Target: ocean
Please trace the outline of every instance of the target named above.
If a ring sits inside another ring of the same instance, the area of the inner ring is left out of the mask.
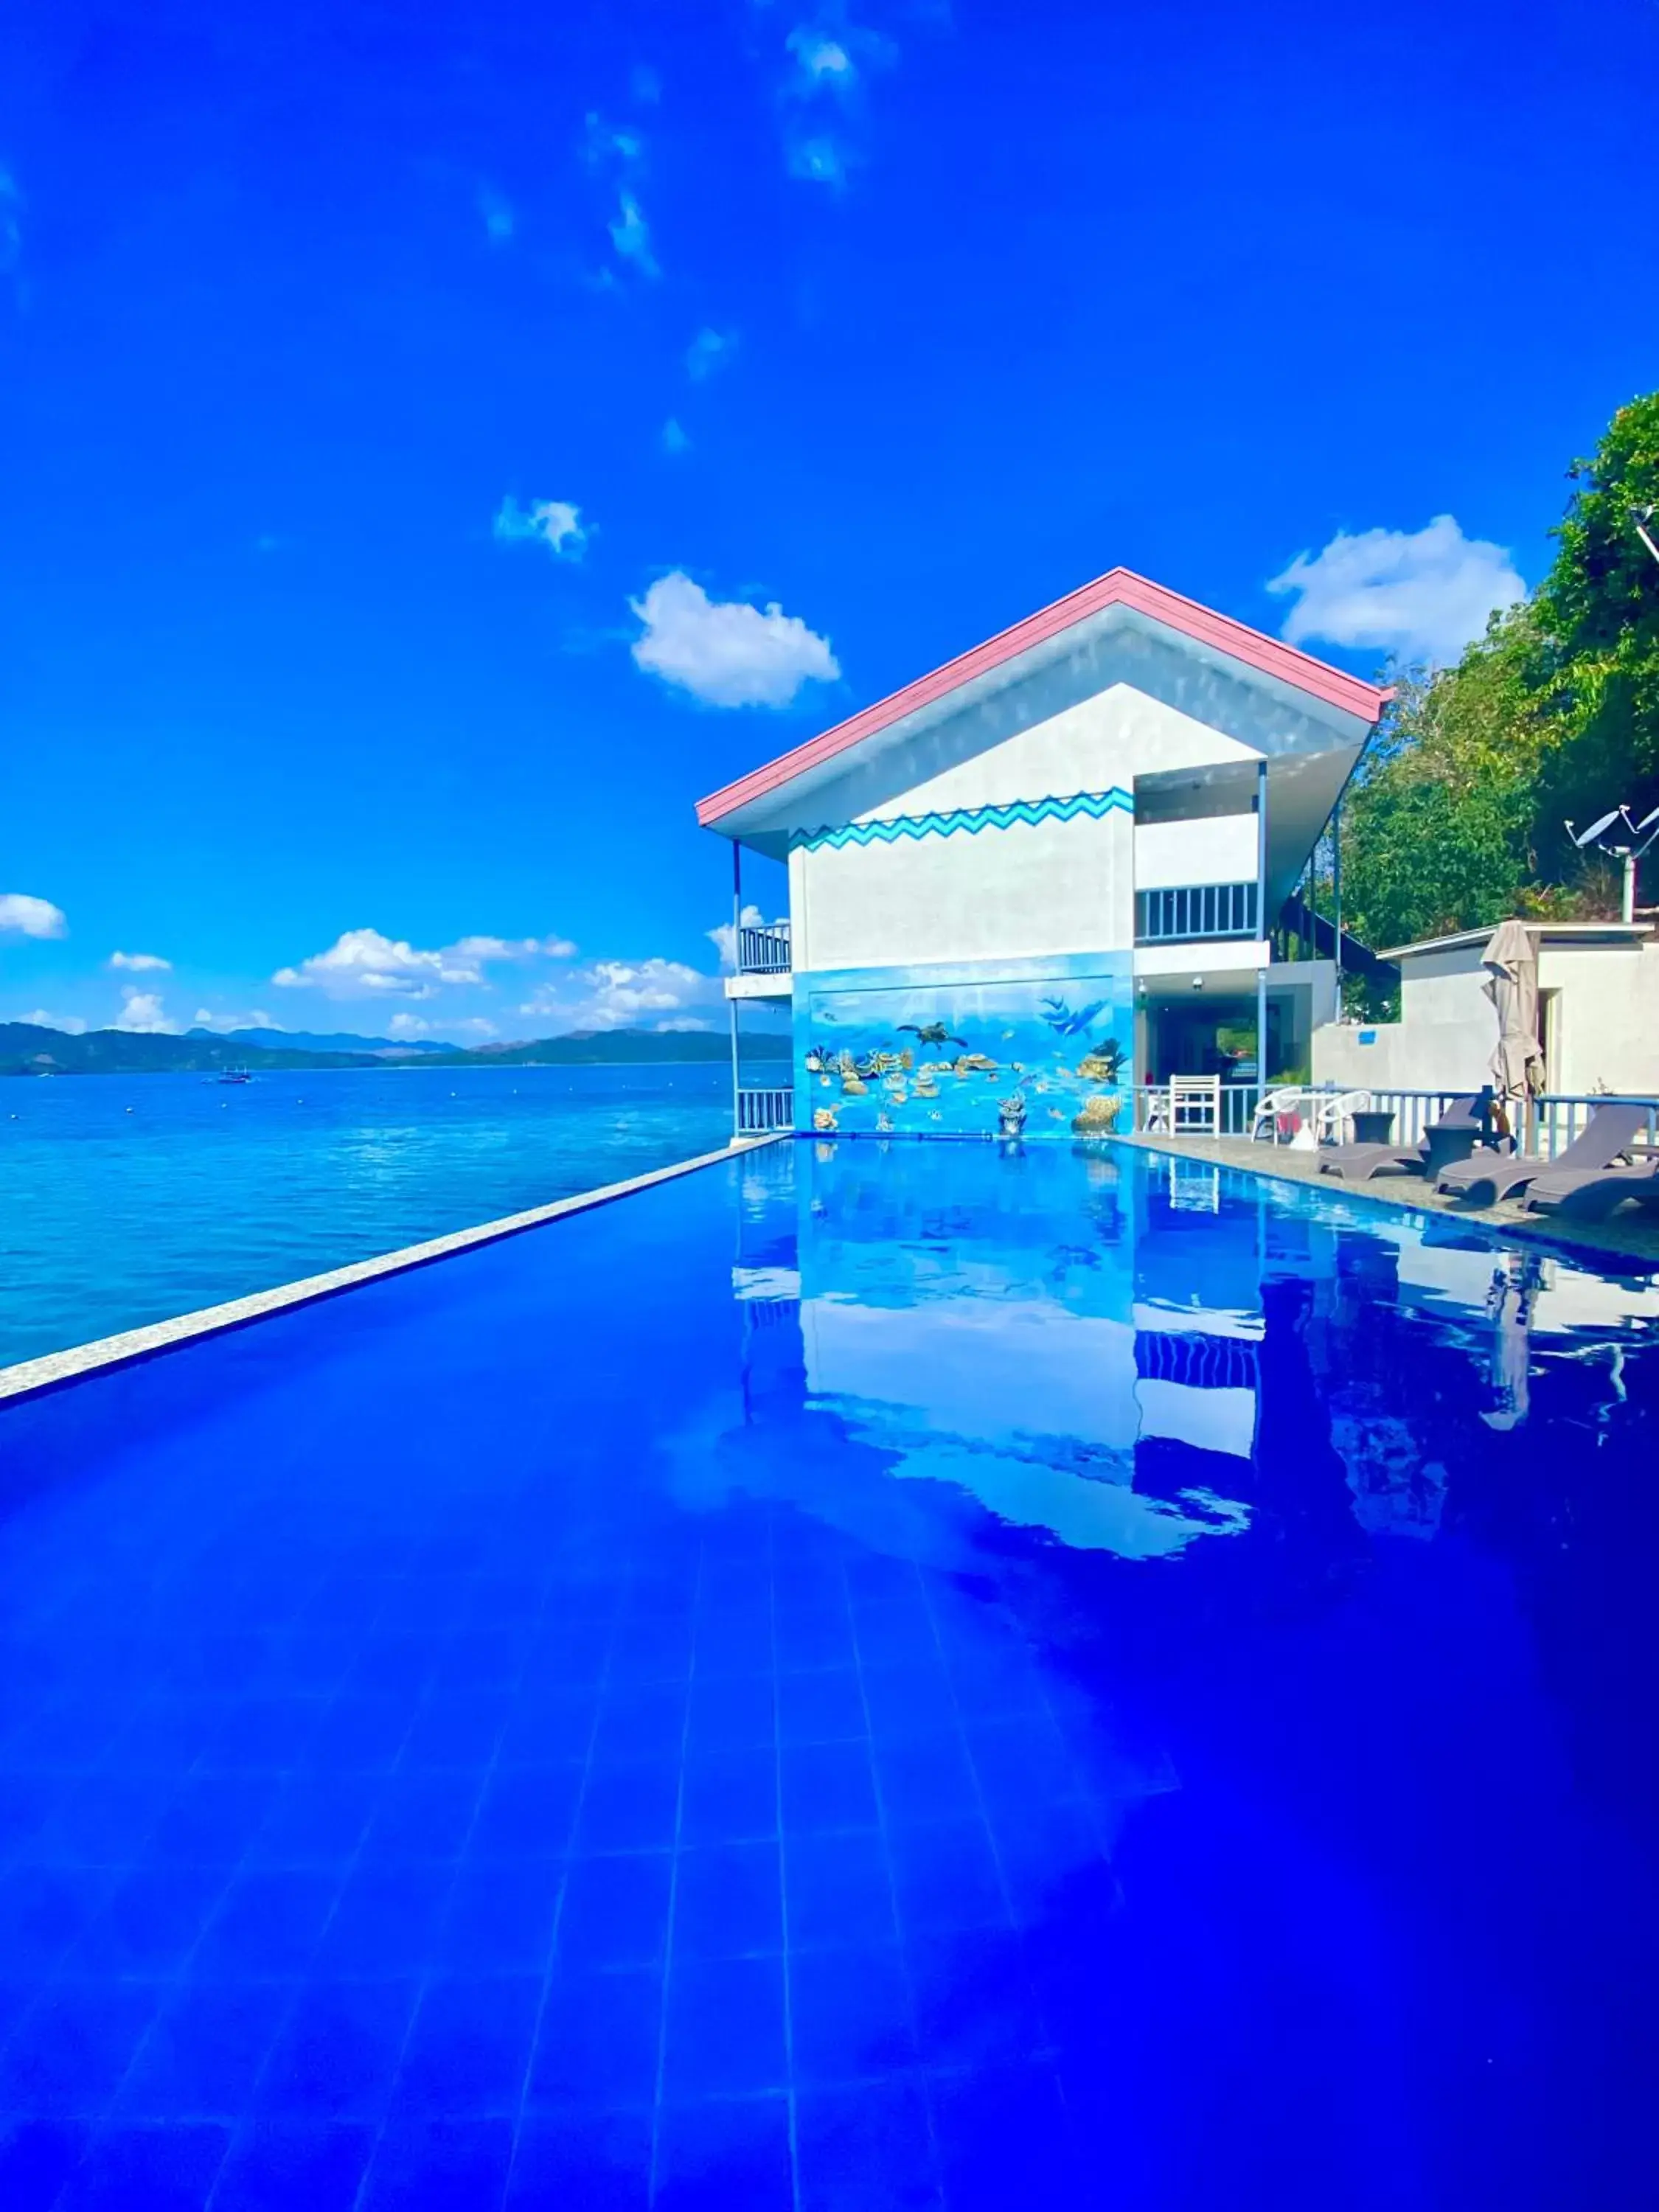
[[[714,1063],[651,1066],[307,1070],[228,1085],[192,1074],[12,1079],[0,1084],[0,1366],[265,1288],[569,1194],[722,1146],[731,1132],[730,1073]]]

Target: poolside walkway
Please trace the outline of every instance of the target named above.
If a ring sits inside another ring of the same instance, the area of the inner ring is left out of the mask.
[[[1244,1169],[1289,1182],[1315,1184],[1335,1194],[1400,1207],[1449,1214],[1516,1238],[1659,1267],[1659,1222],[1640,1214],[1602,1223],[1570,1221],[1525,1212],[1513,1201],[1475,1210],[1442,1195],[1419,1176],[1385,1176],[1367,1182],[1348,1182],[1320,1174],[1318,1155],[1240,1138],[1173,1138],[1136,1133],[1120,1139],[1144,1149]]]

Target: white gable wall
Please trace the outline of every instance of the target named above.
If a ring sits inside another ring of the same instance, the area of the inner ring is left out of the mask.
[[[795,969],[799,971],[1127,949],[1133,939],[1133,891],[1144,851],[1147,884],[1253,879],[1256,868],[1255,817],[1222,817],[1134,830],[1127,811],[1086,817],[795,849],[789,860]],[[801,803],[806,830],[1119,791],[1130,793],[1139,775],[1260,758],[1252,748],[1121,681],[893,795],[854,811],[853,780],[816,792]]]
[[[1255,750],[1121,681],[852,817],[862,822],[956,808],[973,808],[1131,787],[1136,775],[1259,758]],[[842,818],[830,810],[817,818],[832,822]],[[836,793],[823,794],[833,811]]]

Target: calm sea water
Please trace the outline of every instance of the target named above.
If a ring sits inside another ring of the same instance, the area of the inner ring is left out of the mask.
[[[869,1143],[771,1147],[443,1265],[0,1413],[0,2203],[81,2212],[647,2208],[671,2212],[1609,2212],[1659,2203],[1650,2094],[1659,2057],[1659,1813],[1652,1578],[1659,1524],[1659,1293],[1446,1224],[1144,1153]]]
[[[0,1085],[0,1365],[179,1314],[564,1196],[722,1145],[731,1133],[729,1074],[720,1065],[661,1067],[309,1071],[228,1087],[192,1075],[13,1080]]]

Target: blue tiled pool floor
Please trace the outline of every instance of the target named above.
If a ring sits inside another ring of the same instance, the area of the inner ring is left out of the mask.
[[[263,1570],[225,1584],[226,1528],[185,1571],[149,1582],[128,1619],[82,1616],[70,1667],[7,1737],[6,2016],[0,2107],[13,2116],[9,2203],[161,2201],[358,2204],[455,2203],[650,2201],[790,2202],[796,2166],[804,2203],[937,2202],[943,2172],[933,2112],[968,2080],[1039,2117],[1045,2159],[1061,2154],[1056,2053],[1021,1933],[1039,1924],[1055,1833],[1078,1867],[1104,1866],[1109,1776],[1066,1729],[1017,1626],[975,1608],[964,1632],[951,1587],[910,1562],[878,1559],[778,1505],[733,1506],[711,1528],[666,1521],[622,1549],[556,1516],[564,1558],[528,1565],[555,1533],[542,1509],[444,1515],[396,1557],[319,1559],[275,1498],[253,1510]],[[951,2201],[975,2201],[969,2170]]]
[[[796,1146],[21,1408],[0,1420],[0,2205],[29,2207],[857,2207],[1534,2205],[1641,2201],[1632,2087],[1655,2044],[1633,1989],[1654,1954],[1650,1757],[1608,1762],[1601,1661],[1634,1650],[1631,1584],[1596,1522],[1614,1490],[1626,1540],[1652,1510],[1626,1471],[1654,1403],[1645,1308],[1606,1325],[1620,1373],[1539,1334],[1528,1432],[1491,1422],[1493,1362],[1443,1280],[1405,1297],[1413,1260],[1369,1228],[1230,1182],[1213,1212],[1178,1202],[1142,1161],[1006,1163],[986,1146],[874,1157]],[[1599,1608],[1601,1660],[1563,1648]],[[1583,1964],[1618,1938],[1612,1982]]]

